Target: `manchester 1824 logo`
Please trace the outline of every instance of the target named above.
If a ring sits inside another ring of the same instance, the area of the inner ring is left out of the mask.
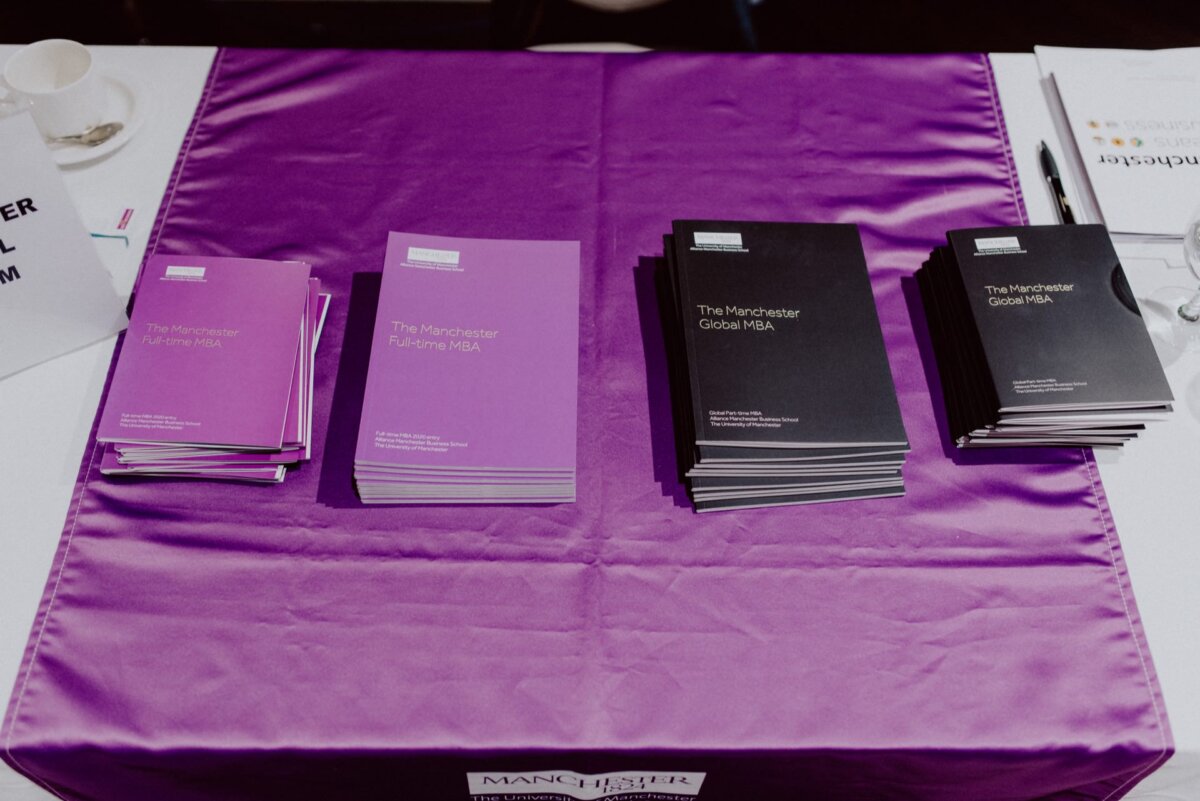
[[[584,774],[563,770],[520,772],[471,772],[467,774],[469,795],[473,801],[519,801],[536,798],[573,799],[577,801],[596,801],[619,798],[624,801],[690,801],[699,797],[706,774],[702,772],[623,771],[599,774]]]

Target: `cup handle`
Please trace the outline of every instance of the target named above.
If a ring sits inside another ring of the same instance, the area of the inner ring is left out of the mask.
[[[23,109],[27,107],[28,103],[26,98],[12,88],[2,74],[0,74],[0,116],[7,116]]]

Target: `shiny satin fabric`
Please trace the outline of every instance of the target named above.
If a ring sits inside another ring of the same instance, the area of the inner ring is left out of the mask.
[[[466,800],[468,770],[704,771],[701,799],[1117,799],[1172,753],[1170,728],[1093,457],[1080,449],[961,454],[950,446],[913,272],[949,228],[1023,223],[1022,206],[988,64],[982,56],[594,55],[222,50],[160,215],[156,251],[307,260],[334,297],[318,359],[314,459],[277,487],[103,479],[92,443],[5,724],[3,758],[67,799],[108,801],[375,798]],[[912,451],[905,498],[694,515],[676,475],[665,357],[650,268],[674,217],[823,221],[859,224]],[[456,236],[582,240],[578,503],[558,506],[363,508],[352,494],[351,465],[386,235],[390,229]]]

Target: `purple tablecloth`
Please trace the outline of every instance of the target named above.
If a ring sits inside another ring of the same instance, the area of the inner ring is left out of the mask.
[[[318,362],[315,460],[278,487],[104,480],[91,443],[60,547],[3,727],[4,759],[65,798],[119,801],[374,798],[466,801],[468,771],[704,772],[700,799],[1117,799],[1172,752],[1166,714],[1093,458],[1086,450],[961,454],[949,448],[913,272],[948,228],[1021,223],[1021,202],[987,60],[973,55],[895,57],[366,53],[227,50],[220,53],[151,242],[157,252],[307,259],[335,297]],[[649,267],[673,218],[809,220],[860,224],[912,451],[905,498],[694,516],[676,476],[664,352]],[[479,237],[582,240],[578,503],[551,507],[362,508],[352,493],[351,463],[387,230]]]

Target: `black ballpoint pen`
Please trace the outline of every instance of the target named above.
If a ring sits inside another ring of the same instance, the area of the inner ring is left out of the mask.
[[[1042,171],[1053,195],[1060,219],[1063,224],[1074,224],[1075,220],[1073,212],[1067,199],[1056,163],[1044,139],[1039,146],[1039,152]]]

